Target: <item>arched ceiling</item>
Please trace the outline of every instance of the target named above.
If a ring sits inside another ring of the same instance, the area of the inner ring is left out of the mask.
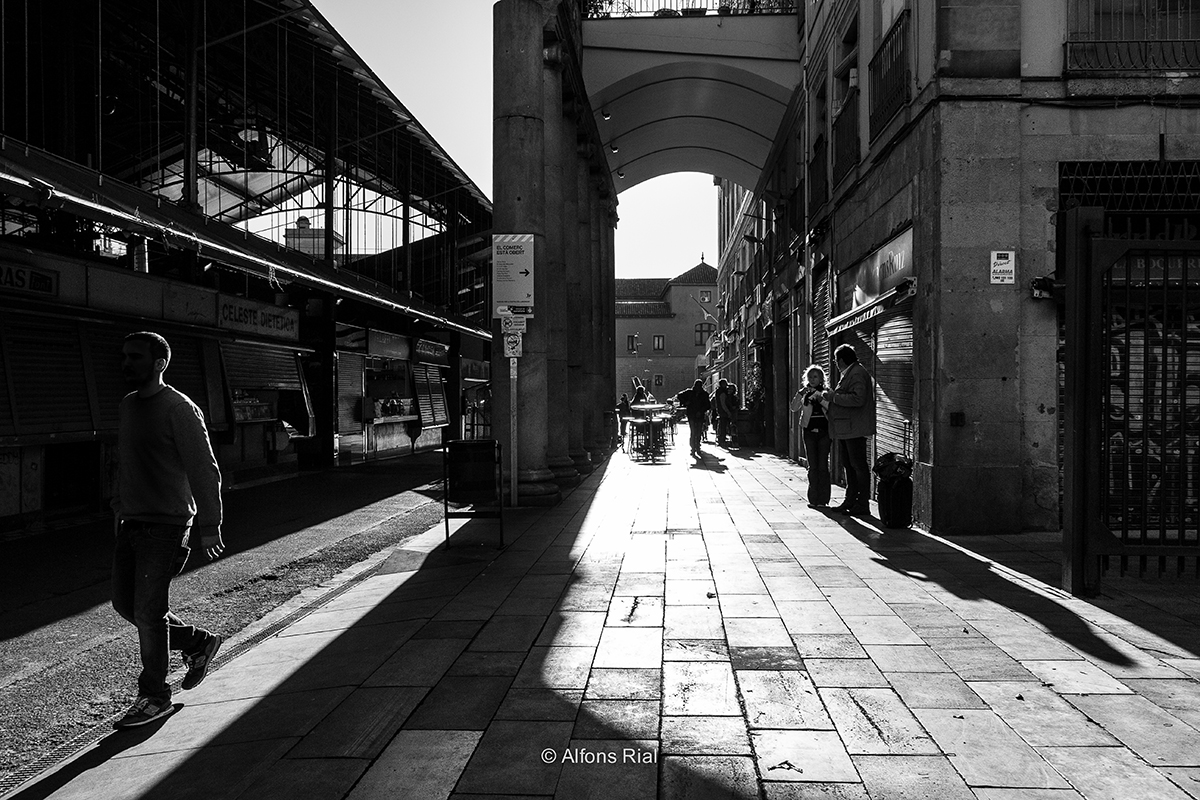
[[[800,76],[799,45],[794,14],[765,17],[710,17],[675,19],[618,19],[587,21],[584,28],[584,78],[611,175],[618,192],[661,175],[683,171],[709,173],[753,189],[766,163]]]

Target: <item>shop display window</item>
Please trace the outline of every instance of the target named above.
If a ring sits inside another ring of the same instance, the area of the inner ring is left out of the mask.
[[[364,406],[365,416],[377,423],[409,421],[418,419],[417,404],[413,389],[411,372],[409,362],[404,360],[376,357],[370,357],[367,361],[365,376],[365,399]]]

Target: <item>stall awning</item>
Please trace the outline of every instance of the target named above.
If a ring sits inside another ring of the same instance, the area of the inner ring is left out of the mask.
[[[389,288],[350,272],[327,272],[280,245],[231,225],[193,215],[159,197],[31,147],[12,147],[0,151],[0,194],[12,196],[44,208],[59,209],[76,216],[162,241],[169,246],[196,251],[200,256],[273,282],[294,282],[396,312],[490,341],[491,331],[449,317],[438,310],[392,292]]]
[[[833,318],[826,325],[827,335],[832,336],[846,331],[868,322],[893,306],[914,295],[916,284],[915,279],[909,279],[899,285],[883,293],[873,300],[850,311]]]

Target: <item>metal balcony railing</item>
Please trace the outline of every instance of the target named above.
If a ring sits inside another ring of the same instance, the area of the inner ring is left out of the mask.
[[[1066,44],[1067,71],[1180,71],[1200,69],[1200,4],[1192,0],[1070,0],[1068,11],[1068,36]]]
[[[841,111],[833,122],[832,129],[833,159],[832,172],[832,182],[835,187],[860,160],[859,118],[859,89],[851,88],[844,99]]]
[[[749,14],[789,14],[798,12],[799,0],[586,0],[585,14],[588,19],[619,17],[669,17],[720,14],[742,15]]]
[[[828,195],[827,141],[823,135],[817,137],[814,143],[814,157],[808,162],[809,198],[810,206],[815,209],[826,202]]]
[[[909,33],[911,13],[907,8],[899,16],[892,25],[869,64],[870,113],[869,124],[871,140],[875,139],[891,119],[903,109],[911,99],[912,70],[910,56],[910,38]]]

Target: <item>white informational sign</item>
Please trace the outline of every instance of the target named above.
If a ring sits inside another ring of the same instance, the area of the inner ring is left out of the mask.
[[[503,334],[514,333],[525,333],[527,330],[527,323],[528,317],[524,315],[514,314],[501,317],[501,331]]]
[[[522,349],[523,338],[521,333],[517,332],[512,332],[503,334],[504,357],[513,358],[520,358],[523,354]]]
[[[991,251],[990,284],[1015,284],[1016,280],[1015,271],[1016,262],[1015,257],[1015,251]]]
[[[492,316],[501,318],[510,314],[532,316],[534,304],[534,234],[493,234],[492,240],[493,276],[492,284],[494,309]]]

